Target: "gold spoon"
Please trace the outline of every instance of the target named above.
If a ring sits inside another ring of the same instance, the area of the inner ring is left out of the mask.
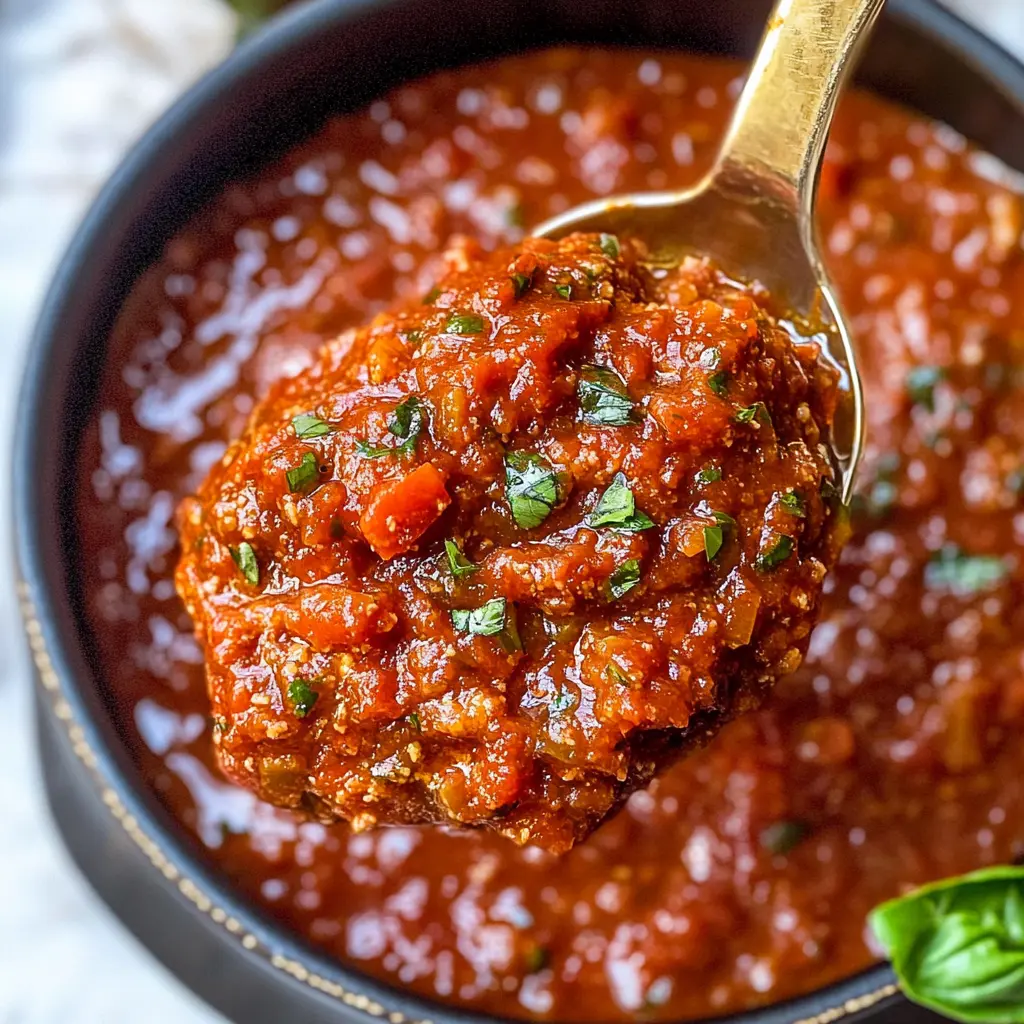
[[[832,431],[831,444],[845,503],[850,497],[863,443],[864,403],[856,353],[818,249],[812,213],[823,151],[840,88],[857,47],[881,9],[884,0],[777,0],[714,166],[696,186],[686,190],[624,194],[584,204],[541,224],[533,234],[557,238],[572,232],[605,232],[642,239],[656,255],[674,259],[691,252],[708,256],[734,279],[761,283],[804,323],[814,323],[815,339],[840,372],[845,396]]]

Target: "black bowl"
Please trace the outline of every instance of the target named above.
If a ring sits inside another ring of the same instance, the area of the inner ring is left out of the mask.
[[[229,881],[194,849],[139,776],[111,718],[102,679],[92,663],[75,567],[83,557],[71,505],[79,441],[105,362],[110,327],[131,285],[178,228],[225,183],[254,169],[314,130],[330,114],[362,105],[399,82],[437,69],[525,49],[565,42],[688,48],[717,53],[750,54],[767,13],[768,0],[547,0],[318,0],[282,16],[197,85],[147,133],[103,190],[71,245],[51,288],[36,330],[22,396],[15,460],[15,508],[25,621],[38,675],[38,719],[43,768],[50,804],[72,855],[97,891],[146,946],[189,986],[234,1020],[254,1024],[299,1020],[312,1024],[373,1019],[396,1023],[481,1020],[410,996],[337,963],[291,934],[239,897]],[[859,79],[883,94],[946,122],[1011,164],[1024,168],[1024,69],[997,47],[928,0],[893,0],[862,61]],[[881,966],[808,996],[733,1019],[734,1024],[879,1019],[909,1021],[916,1013],[902,1000],[889,969]]]

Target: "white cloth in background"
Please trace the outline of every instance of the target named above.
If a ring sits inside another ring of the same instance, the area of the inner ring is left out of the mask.
[[[184,87],[231,49],[235,20],[219,0],[0,0],[0,347],[5,371],[0,377],[0,479],[8,479],[9,448],[20,365],[34,313],[58,256],[92,195],[132,141]],[[33,758],[29,711],[29,674],[10,582],[9,501],[3,494],[0,509],[0,708],[11,727],[4,730],[4,771],[0,777],[0,1024],[214,1024],[221,1019],[182,988],[122,929],[76,874],[47,819]],[[946,0],[1009,47],[1024,56],[1024,0]]]

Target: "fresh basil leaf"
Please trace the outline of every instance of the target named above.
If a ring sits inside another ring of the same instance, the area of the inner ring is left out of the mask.
[[[735,416],[736,421],[740,423],[752,423],[758,421],[771,426],[771,420],[770,415],[764,403],[759,401],[747,407],[738,410]]]
[[[878,906],[869,914],[869,925],[890,959],[905,994],[914,1001],[966,1024],[1020,1024],[1024,1019],[1024,867],[994,867],[927,885]]]
[[[622,597],[633,589],[640,582],[641,574],[640,561],[633,557],[614,570],[608,581],[608,588],[611,599],[616,600]]]
[[[498,635],[505,629],[506,617],[506,601],[502,598],[496,598],[488,601],[479,608],[468,610],[452,610],[451,615],[453,624],[457,630],[473,635],[488,636]]]
[[[925,569],[925,583],[932,588],[945,588],[962,595],[973,594],[997,585],[1008,575],[1009,567],[1003,558],[990,555],[970,555],[954,545],[948,544],[935,553]]]
[[[805,517],[806,513],[804,500],[799,493],[793,491],[784,493],[780,497],[779,502],[785,511],[790,514],[797,517]]]
[[[721,397],[725,395],[727,391],[728,380],[730,375],[727,371],[722,370],[711,374],[707,379],[708,386],[714,394]]]
[[[620,255],[620,246],[618,238],[614,234],[601,233],[599,240],[599,246],[602,252],[610,259],[617,259]]]
[[[319,479],[319,468],[317,456],[311,452],[305,452],[298,466],[286,471],[286,478],[290,493],[304,493],[312,488]]]
[[[335,428],[314,415],[306,413],[298,415],[292,419],[292,427],[297,437],[301,439],[308,439],[322,437],[332,432]]]
[[[720,468],[713,466],[708,466],[701,469],[696,475],[697,482],[701,484],[708,484],[722,480],[722,472]]]
[[[717,523],[730,527],[736,526],[736,520],[729,514],[721,511],[713,510],[712,514]]]
[[[294,679],[289,685],[287,690],[289,699],[298,718],[304,718],[312,709],[318,699],[318,694],[310,687],[306,681],[299,679]]]
[[[407,717],[410,724],[417,733],[422,733],[422,728],[420,716],[417,712],[410,712]]]
[[[724,542],[723,528],[717,525],[704,527],[703,532],[704,545],[707,561],[712,561],[721,549]]]
[[[468,561],[455,541],[448,538],[445,542],[445,549],[449,567],[452,574],[456,579],[461,579],[478,571],[480,566]]]
[[[653,522],[644,512],[636,510],[635,497],[628,486],[625,475],[619,471],[599,499],[597,504],[586,520],[588,526],[595,528],[609,526],[627,532],[639,532],[655,527]]]
[[[786,855],[810,834],[810,828],[805,822],[798,820],[781,820],[768,826],[761,831],[759,838],[761,846],[773,855]]]
[[[260,573],[258,562],[253,547],[249,542],[243,541],[236,547],[229,548],[230,553],[233,560],[247,582],[254,586],[259,585]]]
[[[629,396],[625,384],[616,372],[609,368],[586,363],[581,367],[577,387],[577,393],[582,421],[589,424],[611,426],[623,426],[635,423],[636,419],[633,402]]]
[[[484,321],[481,316],[470,313],[454,314],[450,315],[444,326],[445,333],[467,336],[482,333],[484,329]]]
[[[930,412],[935,412],[935,389],[938,383],[946,377],[946,372],[943,368],[936,366],[918,366],[912,368],[908,373],[906,379],[906,390],[913,403],[922,407]]]
[[[777,534],[769,547],[755,559],[755,568],[758,572],[765,573],[773,571],[791,555],[794,549],[793,539],[787,535]]]
[[[547,460],[538,454],[524,451],[512,451],[505,454],[506,480],[506,496],[516,523],[523,529],[532,529],[544,521],[557,505],[559,497],[557,475]]]
[[[566,300],[570,300],[572,291],[571,284],[564,284],[560,285],[556,285],[554,289],[559,296]]]

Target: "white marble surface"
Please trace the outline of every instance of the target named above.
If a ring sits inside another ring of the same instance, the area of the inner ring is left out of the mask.
[[[0,0],[0,349],[7,369],[0,377],[0,471],[5,477],[18,377],[11,370],[22,358],[34,312],[57,257],[92,194],[129,144],[180,90],[230,49],[234,19],[217,0]],[[210,1024],[221,1019],[184,990],[129,937],[81,881],[59,844],[45,812],[33,756],[29,716],[29,675],[12,593],[4,587],[0,597],[0,703],[7,723],[0,799],[0,1024]],[[948,0],[951,4],[1024,56],[1024,0]],[[9,543],[0,543],[0,579],[11,579]],[[8,501],[0,501],[0,531],[7,537]]]

